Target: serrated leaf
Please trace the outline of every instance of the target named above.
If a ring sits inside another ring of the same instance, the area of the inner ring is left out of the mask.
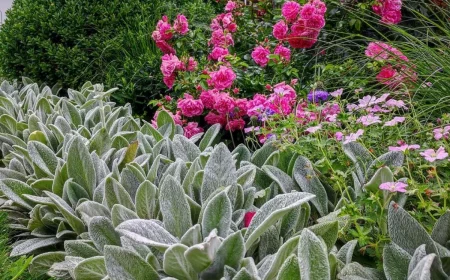
[[[278,195],[268,202],[263,205],[256,213],[251,222],[248,228],[244,238],[246,241],[246,249],[248,250],[250,247],[263,232],[285,215],[291,210],[312,199],[314,195],[307,193],[297,192],[293,193]]]

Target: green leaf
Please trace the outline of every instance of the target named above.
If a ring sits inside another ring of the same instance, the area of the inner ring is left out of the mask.
[[[170,247],[165,251],[164,256],[163,267],[164,271],[169,275],[179,279],[193,280],[198,279],[197,274],[191,265],[186,259],[184,255],[188,248],[188,247],[182,244],[175,244]]]
[[[135,280],[160,279],[158,274],[150,264],[149,264],[142,258],[131,251],[120,247],[107,245],[105,248],[105,259],[106,269],[109,276],[111,280]]]
[[[119,164],[119,168],[120,170],[124,168],[126,165],[127,164],[131,162],[135,159],[139,145],[140,144],[136,141],[133,142],[129,144],[123,157]]]
[[[444,246],[445,246],[450,239],[450,211],[447,210],[442,216],[438,219],[433,228],[432,234],[431,236],[434,241]]]
[[[389,182],[393,182],[394,180],[394,176],[392,172],[389,167],[384,166],[377,170],[370,180],[369,182],[364,185],[364,189],[365,189],[374,193],[378,192],[380,190],[379,187],[382,183]]]
[[[83,222],[76,216],[75,212],[66,202],[56,195],[50,192],[46,191],[44,191],[45,195],[47,195],[53,202],[61,213],[66,219],[69,224],[76,233],[79,234],[85,232],[85,226]]]
[[[277,183],[277,184],[281,189],[283,193],[289,193],[293,190],[297,189],[294,182],[290,176],[285,173],[281,170],[274,166],[268,165],[262,167],[262,169],[271,179]]]
[[[24,200],[24,195],[34,195],[36,194],[32,188],[26,184],[18,180],[12,179],[4,179],[0,181],[0,191],[7,197],[15,203],[29,210],[33,208],[28,202]]]
[[[277,275],[279,271],[279,269],[282,265],[285,260],[292,254],[296,254],[298,250],[298,246],[300,238],[300,236],[295,236],[286,241],[279,249],[270,267],[270,268],[264,276],[263,279],[267,280],[274,279]]]
[[[92,241],[74,240],[66,240],[64,243],[64,249],[67,254],[67,255],[76,257],[87,258],[93,257],[101,255],[101,253],[93,247],[95,245],[91,245],[87,243],[93,243]]]
[[[36,251],[46,247],[53,246],[62,242],[63,241],[56,238],[32,238],[34,239],[29,239],[22,242],[16,245],[13,245],[13,248],[10,254],[10,257],[14,257],[31,254]]]
[[[219,124],[214,124],[207,130],[199,144],[200,151],[203,151],[208,147],[212,146],[216,139],[220,131],[221,127],[221,125]]]
[[[81,186],[86,190],[90,197],[92,197],[94,190],[96,186],[96,177],[95,170],[91,156],[81,137],[75,137],[72,143],[69,148],[68,152],[67,165],[68,176]]]
[[[252,155],[251,162],[256,165],[256,166],[261,168],[269,157],[270,157],[272,153],[278,151],[278,148],[271,142],[266,142],[263,147],[259,149]]]
[[[221,187],[227,187],[236,183],[237,182],[236,173],[235,161],[233,159],[231,154],[225,144],[221,143],[215,147],[209,159],[206,164],[204,171],[203,181],[201,189],[201,202],[204,203],[215,190]]]
[[[158,202],[158,190],[156,186],[149,181],[144,181],[139,187],[136,193],[135,201],[136,207],[136,211],[138,216],[143,219],[151,219],[157,216]]]
[[[293,172],[293,176],[295,180],[300,187],[302,191],[310,193],[316,196],[311,202],[315,207],[321,216],[325,216],[328,212],[328,197],[326,191],[324,187],[318,178],[314,170],[311,162],[307,158],[300,156],[296,160]]]
[[[303,229],[302,234],[301,233],[298,248],[298,253],[300,266],[301,280],[315,280],[330,279],[330,269],[328,259],[327,248],[322,242],[314,233],[307,229]]]
[[[120,238],[119,234],[115,230],[113,225],[109,219],[105,217],[93,217],[89,224],[89,235],[94,242],[96,248],[102,253],[105,245],[114,245],[121,246]]]
[[[107,130],[103,127],[93,135],[91,139],[90,138],[89,151],[91,152],[95,151],[99,156],[103,155],[104,153],[110,149],[112,144],[112,140]]]
[[[135,210],[135,207],[130,196],[126,190],[124,188],[118,181],[111,177],[106,178],[105,187],[105,199],[107,207],[110,209],[116,204],[119,204],[133,211]]]
[[[168,124],[170,124],[172,128],[172,131],[170,135],[170,139],[172,139],[174,135],[175,129],[175,124],[174,120],[167,111],[163,110],[162,110],[158,112],[157,123],[158,128],[160,128],[165,125]]]
[[[191,264],[195,271],[199,273],[203,271],[210,266],[215,257],[215,255],[221,243],[221,241],[217,235],[217,230],[213,230],[205,240],[203,243],[197,244],[190,247],[185,253],[185,257]]]
[[[408,278],[408,280],[431,280],[432,278],[431,268],[436,257],[436,254],[429,254],[422,259],[412,271]]]
[[[270,226],[275,224],[278,220],[288,213],[293,209],[310,200],[315,196],[308,193],[297,192],[293,193],[278,195],[271,200],[266,203],[257,211],[250,224],[248,228],[244,238],[247,241],[245,242],[247,251],[250,247],[262,233],[266,231]]]
[[[277,277],[276,279],[279,280],[297,280],[301,279],[299,265],[299,261],[296,255],[292,255],[287,259],[286,259],[281,267]]]
[[[411,255],[394,243],[390,243],[384,247],[383,254],[383,268],[387,279],[390,280],[402,279],[406,279],[408,275],[408,266],[411,259]]]
[[[29,268],[30,274],[36,278],[46,274],[47,272],[54,263],[56,263],[64,261],[66,254],[65,252],[47,252],[49,253],[44,253],[34,257],[29,266]]]
[[[125,221],[135,219],[139,219],[139,216],[133,211],[119,204],[115,204],[112,209],[111,212],[111,216],[112,222],[115,227]]]
[[[185,233],[192,226],[192,222],[191,217],[190,208],[185,196],[184,192],[179,182],[175,178],[170,175],[169,174],[161,185],[159,201],[160,199],[160,210],[163,217],[163,222],[165,227],[170,233],[179,238],[181,238]]]
[[[173,139],[173,152],[177,159],[180,158],[184,161],[187,162],[193,162],[198,156],[199,158],[200,152],[201,152],[199,148],[187,138],[182,135],[175,135]]]
[[[44,171],[49,176],[53,177],[58,164],[58,159],[53,151],[45,145],[39,142],[35,141],[29,141],[27,147],[30,157],[33,163],[38,166],[40,170]]]
[[[357,240],[352,240],[343,245],[339,250],[337,256],[337,258],[345,264],[347,264],[351,263],[354,251],[355,248],[357,244]]]
[[[62,105],[62,113],[65,119],[70,123],[72,123],[77,127],[82,124],[82,120],[77,108],[68,101],[67,100],[63,100]]]
[[[312,226],[308,228],[311,231],[316,235],[322,237],[326,245],[328,251],[329,253],[337,241],[338,235],[338,229],[339,231],[338,221],[332,221],[328,222],[325,222],[318,224]]]
[[[105,263],[105,260],[103,256],[96,256],[98,257],[93,257],[82,261],[76,266],[74,272],[75,280],[102,280],[107,274]]]
[[[230,201],[224,190],[218,194],[213,197],[209,202],[206,207],[202,219],[202,230],[203,236],[207,236],[213,229],[218,229],[218,235],[225,238],[227,235],[230,228],[232,213],[232,206]]]

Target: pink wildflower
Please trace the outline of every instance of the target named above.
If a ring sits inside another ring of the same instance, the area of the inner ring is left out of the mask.
[[[443,128],[437,128],[433,130],[435,140],[439,140],[443,138],[447,139],[450,133],[450,126],[447,126]]]
[[[313,134],[321,129],[323,127],[320,125],[316,126],[310,127],[304,131],[308,132],[309,134]]]
[[[292,22],[296,20],[299,14],[301,8],[300,4],[294,1],[288,1],[284,3],[282,7],[282,14],[285,18],[287,21]]]
[[[335,91],[331,92],[330,91],[330,95],[336,98],[341,96],[343,93],[343,89],[341,88]]]
[[[366,115],[368,116],[363,116],[358,119],[357,122],[361,123],[365,126],[367,126],[378,123],[381,123],[380,117],[379,116],[371,115]]]
[[[289,62],[291,57],[291,50],[289,48],[285,47],[282,45],[277,45],[274,50],[274,54],[278,55],[284,60],[287,62]]]
[[[436,151],[432,149],[428,149],[423,152],[420,153],[425,159],[426,160],[430,162],[433,162],[437,160],[441,160],[446,158],[448,157],[448,153],[445,150],[443,146],[439,147],[437,151]]]
[[[406,144],[402,144],[398,147],[393,146],[389,146],[389,151],[400,151],[404,152],[408,150],[415,150],[420,148],[420,146],[415,144],[409,145],[405,143]]]
[[[385,122],[386,123],[382,126],[394,126],[405,121],[405,117],[395,117],[392,120]]]
[[[355,133],[352,133],[348,136],[344,136],[343,139],[343,144],[347,144],[353,142],[355,142],[364,132],[364,130],[360,129]]]
[[[225,7],[225,11],[228,12],[230,12],[237,8],[237,6],[236,2],[229,0],[231,1],[228,1]]]
[[[401,182],[386,182],[381,184],[380,184],[379,188],[382,190],[386,190],[390,192],[402,192],[402,193],[406,192],[406,187],[409,186],[405,183]]]

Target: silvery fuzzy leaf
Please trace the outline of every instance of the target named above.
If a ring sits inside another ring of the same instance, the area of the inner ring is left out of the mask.
[[[205,133],[202,132],[198,133],[192,136],[188,139],[189,141],[195,144],[196,143],[201,139],[204,134]]]
[[[426,246],[427,245],[423,244],[416,249],[412,257],[408,267],[408,275],[412,274],[411,273],[421,260],[426,257],[427,253],[425,248]]]
[[[96,178],[95,169],[89,152],[83,141],[80,137],[76,137],[71,144],[68,152],[67,165],[67,169],[69,177],[74,179],[74,181],[83,187],[91,197],[92,197],[96,184]]]
[[[109,246],[105,246],[105,259],[106,269],[109,277],[113,280],[135,280],[156,279],[160,279],[158,273],[154,270],[152,266],[139,256],[129,250],[120,247],[107,245]]]
[[[165,227],[170,233],[179,238],[192,226],[190,208],[180,184],[175,178],[170,175],[168,175],[161,185],[159,201],[160,203],[160,210],[162,214],[163,218],[163,222]]]
[[[351,263],[354,251],[355,248],[357,244],[357,240],[352,240],[343,245],[339,250],[337,254],[337,258],[345,264],[347,264]]]
[[[372,161],[372,157],[369,151],[364,147],[360,144],[356,142],[352,142],[343,145],[343,150],[346,155],[350,158],[355,165],[355,174],[361,184],[365,182],[366,169],[367,171]]]
[[[34,239],[29,239],[22,242],[18,244],[17,243],[13,245],[13,248],[10,254],[10,257],[15,257],[30,254],[40,249],[58,244],[63,241],[56,238],[32,238]]]
[[[281,244],[280,243],[279,231],[277,227],[273,226],[271,226],[261,235],[259,244],[258,253],[260,259],[262,259],[268,255],[275,254],[278,250]]]
[[[235,211],[234,211],[232,215],[232,222],[237,225],[240,225],[243,221],[246,211],[245,209],[240,209]]]
[[[139,219],[139,216],[133,211],[119,204],[115,204],[117,205],[114,205],[111,211],[111,218],[112,222],[115,227],[127,220],[138,219]]]
[[[58,164],[58,159],[53,151],[45,145],[39,142],[35,141],[29,141],[27,147],[28,151],[31,159],[34,164],[38,166],[40,170],[44,171],[47,175],[53,177]]]
[[[328,197],[326,191],[324,187],[318,178],[314,170],[311,162],[307,158],[300,156],[296,160],[293,172],[293,177],[302,190],[302,191],[310,193],[316,196],[311,202],[315,207],[321,216],[325,216],[328,212]]]
[[[187,251],[188,247],[182,244],[174,244],[167,249],[164,254],[163,268],[165,273],[178,279],[194,280],[198,279],[197,274],[191,265],[184,256],[184,253]]]
[[[411,259],[411,255],[394,243],[391,242],[384,247],[383,254],[383,268],[387,279],[390,280],[402,279],[406,279],[408,275],[408,266]]]
[[[371,268],[364,267],[358,263],[354,262],[344,266],[344,267],[340,272],[337,277],[342,280],[364,280],[362,279],[371,280],[382,280],[386,279],[384,275],[381,271]]]
[[[22,182],[26,182],[27,180],[27,178],[21,173],[5,168],[0,168],[0,180],[5,179],[14,179],[18,180]]]
[[[24,199],[24,194],[32,195],[36,194],[32,188],[26,184],[18,180],[12,179],[2,179],[0,182],[0,192],[7,197],[15,203],[26,209],[31,210],[32,206]]]
[[[149,171],[147,175],[147,180],[153,183],[155,183],[155,179],[157,178],[158,171],[160,164],[161,159],[161,155],[157,155],[154,159],[152,164],[150,167]]]
[[[64,135],[70,133],[72,129],[70,126],[70,125],[63,117],[59,116],[57,116],[55,120],[54,124]]]
[[[34,257],[30,264],[28,268],[31,275],[36,278],[41,277],[47,273],[47,272],[54,263],[56,263],[64,261],[66,254],[65,252],[47,252],[49,253],[44,253]]]
[[[244,188],[248,187],[252,185],[256,175],[256,167],[253,165],[246,165],[237,170],[236,174],[238,179],[237,178],[237,183],[243,187]]]
[[[298,208],[292,210],[282,218],[281,223],[279,229],[279,235],[285,240],[289,239],[291,236],[297,232],[297,225],[300,219],[300,215],[302,214],[302,207],[298,207]]]
[[[242,258],[240,265],[241,268],[245,268],[252,276],[258,279],[259,279],[258,272],[258,270],[255,263],[253,258],[252,257],[248,257],[243,259]]]
[[[178,239],[173,236],[166,230],[154,221],[150,220],[145,220],[137,219],[135,220],[129,220],[124,222],[117,227],[116,228],[120,235],[125,236],[137,242],[157,248],[159,250],[164,251],[173,244],[177,243]]]
[[[181,238],[180,242],[185,245],[188,246],[192,246],[198,244],[202,242],[202,239],[201,228],[199,224],[196,224],[190,228]]]
[[[434,241],[444,246],[445,246],[450,239],[450,211],[447,210],[437,221],[434,226],[433,229],[431,236]]]
[[[200,212],[201,214],[202,208],[197,202],[196,202],[187,195],[185,195],[185,197],[189,205],[191,216],[192,223],[195,224],[199,222]]]
[[[139,217],[143,219],[151,219],[156,217],[159,207],[159,203],[158,202],[159,196],[157,187],[149,181],[146,180],[139,186],[136,195],[135,200],[136,208],[136,212]]]
[[[89,146],[89,150],[91,153],[94,152],[100,156],[110,149],[112,144],[112,140],[107,130],[103,127],[98,131],[94,134],[90,140]]]
[[[285,215],[291,210],[312,199],[314,195],[306,193],[298,192],[293,193],[278,195],[268,202],[263,205],[256,213],[251,222],[248,228],[244,238],[246,241],[246,249],[249,249],[250,247],[263,232]]]
[[[212,146],[221,130],[221,125],[219,124],[214,124],[207,130],[199,144],[200,151],[205,151],[205,149],[211,146]]]
[[[205,167],[204,172],[203,181],[201,189],[201,198],[202,204],[218,187],[226,187],[237,183],[235,162],[232,158],[232,156],[225,144],[221,143],[215,147]]]
[[[221,244],[216,253],[214,259],[212,263],[201,275],[202,279],[219,279],[223,276],[224,272],[224,267],[227,266],[237,270],[239,268],[241,260],[244,258],[245,252],[244,240],[241,232],[238,231],[226,237]]]
[[[300,267],[301,278],[307,280],[313,280],[330,279],[330,268],[329,266],[327,249],[324,243],[311,231],[305,228],[301,233],[298,248],[298,252]]]
[[[190,187],[188,188],[192,189],[193,195],[193,200],[194,198],[196,202],[201,203],[201,189],[203,182],[204,174],[204,170],[199,170],[199,171],[195,173],[194,179],[192,182]]]
[[[77,217],[74,210],[62,199],[56,195],[50,192],[44,190],[44,194],[48,196],[53,202],[64,217],[75,232],[78,234],[85,232],[85,226],[81,220]]]
[[[170,175],[171,176],[177,181],[181,184],[181,183],[183,179],[186,175],[187,171],[186,163],[181,159],[176,159],[175,163],[170,164],[165,172],[161,178],[160,182],[163,182],[166,178],[166,177]]]
[[[298,190],[292,178],[281,170],[274,166],[268,165],[262,166],[262,170],[279,186],[283,193],[289,193],[293,190]]]
[[[381,183],[389,182],[393,182],[394,180],[394,176],[392,172],[389,167],[385,166],[379,168],[368,182],[363,186],[365,190],[367,190],[375,193],[379,191],[380,191],[379,187]]]
[[[280,152],[278,151],[274,151],[276,152],[271,153],[267,159],[264,163],[263,166],[277,166],[279,161],[280,156]],[[262,166],[261,167],[262,169]]]
[[[226,280],[232,280],[232,279],[237,273],[238,272],[234,269],[228,266],[225,266],[224,271],[224,277],[222,277]]]
[[[232,206],[230,201],[224,190],[218,194],[213,197],[207,204],[202,217],[202,230],[203,236],[208,235],[213,229],[217,229],[218,235],[225,238],[228,234],[230,227],[232,212]]]
[[[373,160],[368,169],[368,170],[372,171],[367,175],[371,175],[373,169],[378,166],[385,166],[400,167],[403,165],[404,159],[404,153],[400,151],[390,151]]]
[[[63,199],[69,203],[73,207],[71,208],[75,208],[80,200],[84,198],[89,199],[89,195],[83,187],[76,183],[71,178],[65,182],[63,189]]]
[[[110,210],[115,204],[119,204],[133,211],[135,210],[135,206],[129,194],[121,184],[116,180],[111,177],[107,177],[105,183],[104,197],[107,206]]]
[[[241,185],[237,184],[238,185],[234,185],[230,186],[225,190],[227,195],[230,200],[233,210],[241,209],[243,205],[244,201],[244,194],[243,189]]]
[[[254,187],[250,187],[245,189],[244,190],[244,203],[242,208],[244,209],[248,209],[252,206],[253,206],[256,194],[256,190]]]
[[[78,214],[85,224],[89,224],[90,220],[94,217],[97,216],[101,216],[109,218],[111,217],[110,211],[103,205],[99,203],[92,201],[86,201],[78,205],[78,206],[75,210],[77,214]]]
[[[110,171],[107,164],[101,159],[99,157],[95,152],[92,152],[91,155],[92,160],[94,165],[96,176],[96,186],[98,186],[107,176],[110,172]]]
[[[217,235],[217,230],[213,230],[205,240],[203,243],[197,244],[192,246],[186,251],[184,255],[186,259],[190,262],[195,271],[199,273],[203,271],[210,266],[215,257],[216,253],[220,246],[222,242]]]
[[[82,261],[75,267],[74,271],[75,279],[78,280],[102,280],[107,274],[105,263],[105,260],[103,256],[96,256],[98,257],[93,257]]]
[[[282,264],[289,256],[290,255],[294,253],[295,254],[297,253],[300,236],[295,236],[286,241],[279,249],[270,266],[270,268],[264,276],[263,274],[263,279],[267,280],[274,279],[278,273],[279,269],[282,265]]]
[[[64,261],[62,262],[56,263],[55,262],[49,270],[48,273],[49,276],[57,279],[74,279],[74,270],[77,264],[84,260],[83,258],[66,256]]]
[[[137,254],[143,258],[145,258],[152,252],[148,246],[138,243],[124,236],[122,236],[121,239],[122,247],[126,249],[130,250]]]
[[[68,256],[71,256],[84,258],[88,258],[101,255],[101,253],[96,249],[95,249],[92,241],[76,240],[66,240],[64,243],[64,249]],[[92,243],[92,246],[89,244]]]
[[[137,141],[132,141],[126,148],[125,153],[122,153],[118,160],[119,164],[119,169],[121,170],[129,163],[133,162],[136,157],[139,144]]]
[[[92,218],[88,226],[89,230],[89,234],[95,245],[97,249],[103,252],[104,246],[109,245],[114,245],[121,246],[120,238],[119,234],[115,230],[113,225],[109,219],[105,217],[101,217],[97,216]]]
[[[251,158],[251,153],[247,147],[243,144],[239,144],[232,152],[233,157],[234,156],[237,155],[237,157],[235,158],[237,162],[236,161],[236,165],[239,169],[241,167],[241,163],[242,161],[246,161],[249,162]]]
[[[197,146],[188,139],[182,135],[175,135],[173,139],[173,150],[176,157],[181,159],[186,162],[192,162],[198,157],[199,157],[201,151],[200,150]]]
[[[253,186],[257,188],[257,190],[262,190],[268,188],[273,182],[273,180],[261,169],[262,168],[256,167],[256,174]]]
[[[338,233],[339,229],[337,221],[331,221],[329,222],[325,222],[314,225],[308,228],[308,229],[316,235],[321,237],[325,243],[328,252],[330,252],[336,242],[338,237]]]
[[[124,169],[123,167],[120,177],[120,181],[119,181],[121,184],[129,194],[132,199],[136,198],[136,194],[137,190],[141,183],[145,181],[146,179],[143,173],[140,172],[140,170],[132,165],[128,164]]]
[[[261,168],[270,157],[272,153],[273,153],[279,150],[278,149],[274,144],[273,142],[266,142],[263,146],[263,147],[259,149],[253,154],[251,158],[251,162],[258,167]]]
[[[143,133],[142,134],[139,130],[137,133],[137,140],[139,143],[139,149],[142,155],[143,154],[148,154],[152,153],[152,147],[150,143],[146,138]]]
[[[9,163],[9,164],[8,168],[13,171],[15,171],[24,174],[26,173],[25,168],[22,162],[17,159],[18,158],[13,158]]]
[[[251,274],[246,268],[241,268],[232,279],[233,280],[255,280],[259,279],[259,278]]]
[[[416,266],[411,272],[408,277],[408,280],[429,280],[433,279],[432,276],[431,268],[436,257],[436,254],[433,253],[428,255],[421,259],[419,263]]]
[[[276,279],[279,280],[296,280],[301,279],[299,267],[299,261],[296,255],[292,255],[284,261],[282,266],[281,267]]]
[[[192,188],[192,185],[191,185],[194,180],[195,176],[196,173],[202,169],[202,168],[199,162],[199,158],[196,158],[192,163],[188,170],[185,177],[184,178],[182,185],[184,192],[191,197],[195,197],[194,196]]]
[[[175,130],[175,123],[173,119],[167,111],[163,110],[159,111],[156,121],[157,123],[157,127],[160,128],[164,126],[165,125],[170,124],[171,128],[171,132],[169,135],[169,136],[171,140],[174,136]]]
[[[423,227],[401,207],[394,207],[394,202],[391,202],[388,213],[388,225],[389,233],[391,240],[411,255],[421,244],[426,244],[426,249],[427,253],[437,253],[437,249],[433,241],[429,235]]]

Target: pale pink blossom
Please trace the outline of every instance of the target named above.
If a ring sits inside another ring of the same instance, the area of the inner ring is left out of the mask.
[[[342,132],[336,132],[335,135],[336,140],[341,141],[342,141],[343,137],[344,136]]]
[[[406,109],[406,106],[404,101],[400,100],[397,100],[391,99],[387,101],[386,102],[383,106],[386,107],[393,107]]]
[[[209,56],[210,59],[215,60],[222,60],[224,56],[229,55],[229,52],[227,48],[218,47],[214,47],[214,48]]]
[[[225,11],[228,12],[230,12],[237,8],[237,6],[236,2],[232,1],[228,1],[225,7]]]
[[[311,134],[313,134],[321,129],[322,127],[321,125],[317,125],[317,126],[310,127],[307,129],[305,131]]]
[[[347,136],[343,136],[343,144],[346,144],[357,141],[364,132],[364,130],[360,129],[355,133],[351,133],[351,134]]]
[[[428,149],[423,152],[420,153],[425,159],[426,160],[430,162],[433,162],[437,160],[441,160],[446,158],[448,157],[448,153],[445,150],[443,146],[439,147],[437,151],[436,151],[432,149]]]
[[[394,192],[400,192],[405,193],[406,191],[407,184],[403,182],[387,182],[380,184],[379,188],[382,190],[386,190],[393,193]]]
[[[386,123],[382,126],[394,126],[405,121],[405,117],[395,117],[392,120],[385,122]]]
[[[409,145],[407,144],[403,144],[397,147],[393,146],[389,146],[389,151],[400,151],[404,152],[408,150],[415,150],[420,148],[420,146],[416,144]]]
[[[330,91],[330,95],[336,98],[341,96],[343,93],[343,88],[341,88],[335,91],[331,92]]]
[[[366,115],[368,116],[363,116],[358,119],[357,121],[358,123],[362,123],[365,126],[367,126],[378,123],[381,123],[380,117],[379,116],[371,115]]]
[[[291,50],[289,48],[285,47],[282,45],[277,45],[274,50],[274,54],[278,55],[284,60],[288,62],[290,61],[291,55]]]
[[[443,128],[437,128],[433,130],[435,140],[439,140],[443,138],[447,139],[450,133],[450,126],[447,126]]]

